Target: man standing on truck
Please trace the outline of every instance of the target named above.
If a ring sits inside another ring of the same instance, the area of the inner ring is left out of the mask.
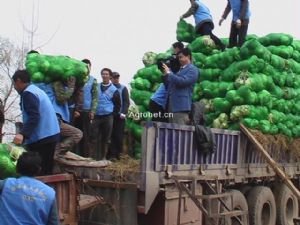
[[[89,141],[90,131],[91,122],[94,118],[98,103],[98,88],[97,79],[89,74],[89,78],[83,87],[79,89],[77,98],[75,101],[74,122],[74,126],[80,129],[83,133],[83,137],[79,143],[78,150],[79,154],[85,157],[89,157],[90,155],[89,145],[90,145]],[[89,73],[91,69],[91,63],[89,59],[83,59],[82,61],[87,65]]]
[[[95,117],[92,123],[91,134],[90,140],[91,140],[92,155],[89,157],[99,160],[106,160],[109,146],[111,142],[111,136],[113,125],[113,119],[114,115],[118,115],[120,111],[121,105],[120,95],[118,89],[110,82],[110,78],[112,75],[112,71],[108,68],[103,68],[101,71],[102,82],[98,86],[98,104],[96,112]]]
[[[112,75],[111,80],[113,84],[117,89],[120,95],[121,105],[121,107],[120,112],[114,115],[113,123],[113,127],[112,131],[110,148],[109,153],[109,158],[112,159],[120,159],[120,155],[123,151],[123,139],[125,126],[126,116],[127,115],[130,102],[129,99],[129,95],[128,90],[125,85],[121,84],[120,81],[120,74],[117,72],[112,72]]]
[[[219,22],[220,27],[222,23],[226,18],[232,9],[233,18],[232,18],[230,34],[229,41],[229,46],[230,48],[236,46],[242,46],[245,41],[245,40],[247,33],[249,21],[251,14],[249,8],[249,1],[247,0],[227,0],[228,2],[222,17]]]
[[[189,124],[189,112],[191,111],[192,101],[192,96],[194,84],[197,82],[199,74],[198,68],[192,64],[192,55],[190,49],[185,48],[178,53],[179,60],[181,67],[178,73],[174,74],[166,64],[163,64],[164,74],[163,78],[165,86],[167,84],[167,106],[168,112],[173,114],[173,117],[169,117],[169,122],[178,124],[185,125]]]
[[[186,13],[183,14],[179,19],[183,19],[193,15],[195,20],[195,27],[196,33],[202,36],[206,35],[210,36],[210,37],[219,48],[223,51],[225,48],[225,46],[219,38],[212,33],[213,28],[214,30],[214,25],[212,17],[209,8],[199,0],[190,0],[191,6]]]
[[[14,138],[13,142],[18,145],[25,144],[27,149],[27,150],[37,152],[40,154],[42,161],[42,166],[41,175],[52,174],[53,164],[53,158],[56,145],[59,139],[59,135],[60,131],[59,126],[54,109],[47,95],[40,89],[36,86],[30,83],[30,78],[29,73],[25,70],[19,70],[14,73],[12,78],[15,88],[20,95],[21,98],[20,103],[23,119],[23,127],[19,133]]]
[[[18,173],[20,174],[20,178],[8,178],[4,180],[0,180],[0,225],[21,225],[28,224],[51,225],[59,225],[57,208],[55,196],[55,191],[51,187],[34,178],[34,176],[38,175],[41,168],[42,161],[38,153],[34,152],[24,152],[19,158],[16,167]]]

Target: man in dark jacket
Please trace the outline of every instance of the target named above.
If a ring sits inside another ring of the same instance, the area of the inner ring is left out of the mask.
[[[91,122],[94,118],[98,103],[98,84],[96,78],[89,74],[89,78],[85,85],[79,89],[78,93],[75,100],[74,122],[74,126],[80,129],[83,133],[83,137],[79,143],[77,151],[80,155],[86,157],[90,157],[90,152],[89,148],[90,144],[89,142]],[[89,59],[85,59],[81,61],[87,64],[89,73],[91,70],[91,63]]]
[[[240,46],[242,46],[245,41],[246,36],[247,34],[249,21],[251,14],[249,8],[249,1],[247,0],[228,0],[228,2],[222,17],[219,22],[220,27],[222,23],[225,19],[226,19],[231,10],[233,15],[231,25],[230,35],[229,40],[229,47]]]
[[[173,117],[169,117],[169,122],[184,125],[189,123],[189,112],[191,111],[192,101],[192,95],[194,86],[198,79],[199,71],[197,67],[192,64],[192,57],[190,49],[185,48],[180,52],[178,54],[181,67],[178,73],[174,74],[164,63],[163,65],[164,71],[164,75],[163,77],[164,83],[167,87],[167,108],[169,113],[172,113]]]
[[[121,104],[121,108],[120,112],[114,115],[113,126],[111,138],[110,150],[109,154],[109,158],[114,159],[119,159],[120,153],[124,152],[123,151],[123,141],[126,118],[126,114],[127,115],[130,102],[129,101],[129,95],[128,90],[125,85],[121,84],[120,81],[120,74],[117,72],[113,72],[112,75],[111,80],[114,86],[118,89],[120,96]]]

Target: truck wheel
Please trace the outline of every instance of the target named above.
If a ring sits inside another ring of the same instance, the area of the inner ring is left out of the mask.
[[[270,188],[262,186],[258,186],[252,188],[249,193],[247,199],[249,211],[249,219],[250,225],[275,225],[276,219],[276,206],[274,197],[272,192]]]
[[[249,185],[245,185],[241,187],[240,186],[239,191],[247,198],[249,192],[252,188],[253,187]]]
[[[248,212],[248,205],[246,199],[242,193],[240,191],[236,190],[228,190],[227,192],[231,193],[232,195],[232,202],[229,196],[225,201],[226,206],[230,209],[232,208],[232,210],[239,210]],[[235,217],[230,217],[232,218],[226,218],[226,220],[225,224],[228,225],[241,225]],[[240,215],[242,216],[238,216],[243,225],[248,225],[248,220],[247,215]]]
[[[276,205],[277,213],[277,225],[294,225],[293,219],[298,217],[298,209],[299,209],[298,205],[298,201],[296,197],[285,184],[282,184],[275,188],[274,192]]]

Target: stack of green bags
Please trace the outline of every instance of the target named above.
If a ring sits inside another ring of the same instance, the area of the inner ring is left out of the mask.
[[[88,69],[86,64],[82,62],[67,56],[58,56],[44,55],[37,53],[31,53],[27,55],[25,65],[27,70],[29,73],[33,82],[37,83],[41,82],[48,83],[59,80],[65,81],[71,76],[76,77],[77,83],[78,85],[82,85],[87,81],[88,77]]]
[[[283,134],[289,137],[300,137],[300,40],[294,40],[290,34],[274,33],[261,37],[254,35],[248,35],[242,47],[235,47],[221,51],[205,36],[197,37],[191,29],[192,25],[182,21],[178,21],[176,34],[178,41],[186,42],[187,47],[191,49],[194,63],[200,70],[199,81],[194,85],[193,101],[202,101],[205,105],[206,110],[205,115],[208,126],[216,128],[238,130],[240,122],[253,129],[257,129],[267,134]],[[161,80],[161,73],[155,64],[148,63],[145,68],[139,69],[131,84],[131,96],[141,112],[147,112],[147,99],[157,88]],[[224,43],[228,44],[228,39],[222,39]],[[169,54],[168,50],[165,55]]]

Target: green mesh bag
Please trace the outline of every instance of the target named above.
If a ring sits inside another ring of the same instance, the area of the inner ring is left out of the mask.
[[[227,92],[225,97],[228,102],[232,105],[242,105],[244,103],[244,99],[238,95],[236,90],[231,90]]]
[[[255,119],[249,118],[243,118],[241,121],[245,126],[251,129],[257,129],[259,124],[259,121]]]
[[[265,46],[275,45],[276,46],[284,45],[287,46],[291,45],[293,42],[293,37],[291,35],[282,33],[272,33],[258,39],[261,44]]]
[[[290,69],[292,72],[296,74],[300,74],[300,63],[299,63],[292,59],[288,59],[286,63],[286,68]]]
[[[203,53],[197,52],[192,52],[192,56],[194,65],[198,67],[199,68],[203,68],[204,66],[204,62],[206,57]]]
[[[213,121],[212,126],[214,128],[227,129],[229,125],[228,124],[228,115],[224,113],[222,113]]]
[[[273,67],[279,71],[282,71],[286,69],[287,61],[281,57],[276,55],[272,54],[270,59],[270,63]]]
[[[275,124],[283,123],[286,119],[286,115],[283,113],[276,110],[271,110],[268,116],[268,121],[269,119],[270,123]]]
[[[156,53],[149,51],[151,52],[148,52],[144,53],[142,60],[143,64],[147,67],[148,66],[150,66],[156,63],[157,61],[156,59],[157,55]]]
[[[246,59],[249,58],[254,55],[268,62],[269,61],[271,56],[271,52],[261,44],[259,42],[257,39],[250,39],[250,40],[245,42],[241,48],[240,51],[240,55],[242,59]]]
[[[265,63],[263,60],[254,55],[255,56],[250,57],[249,59],[236,62],[235,62],[228,67],[228,68],[224,70],[222,75],[221,77],[223,81],[232,81],[236,80],[241,73],[247,71],[251,73],[256,73],[260,72],[264,69]]]
[[[259,130],[263,132],[261,133],[268,134],[269,134],[271,129],[271,123],[267,120],[260,120],[258,126]]]
[[[221,74],[222,70],[220,69],[202,69],[200,75],[200,81],[206,80],[210,81],[214,81],[218,80]]]
[[[271,53],[279,56],[283,58],[287,59],[291,57],[294,51],[293,47],[291,46],[287,46],[281,45],[283,46],[270,46],[266,48],[271,52]]]
[[[189,43],[193,41],[196,37],[196,35],[194,27],[190,24],[183,20],[181,20],[177,23],[176,36],[177,40],[183,42],[187,42]]]
[[[277,126],[278,128],[278,132],[283,134],[289,137],[292,137],[292,132],[285,124],[281,123],[280,122]]]
[[[292,56],[291,56],[296,62],[300,63],[300,52],[298,51],[293,51]]]
[[[252,106],[246,105],[242,105],[240,106],[236,106],[232,107],[232,109],[230,113],[230,119],[233,121],[235,121],[243,118],[248,116],[249,115],[252,108]]]
[[[217,48],[215,44],[210,38],[209,36],[199,36],[201,37],[197,37],[193,42],[188,45],[188,48],[193,52],[200,52],[206,55],[208,55],[212,53],[214,49],[216,49]]]
[[[293,39],[292,46],[294,49],[295,50],[299,52],[300,52],[300,40],[294,40]]]
[[[83,85],[88,79],[88,69],[86,64],[82,62],[72,58],[65,56],[56,56],[44,55],[36,53],[27,54],[25,64],[26,68],[30,75],[33,82],[43,82],[47,83],[58,80],[65,81],[71,76],[76,77],[76,81],[79,85]]]
[[[215,98],[212,100],[214,109],[216,112],[225,113],[229,113],[231,109],[232,105],[227,100],[223,98]]]

